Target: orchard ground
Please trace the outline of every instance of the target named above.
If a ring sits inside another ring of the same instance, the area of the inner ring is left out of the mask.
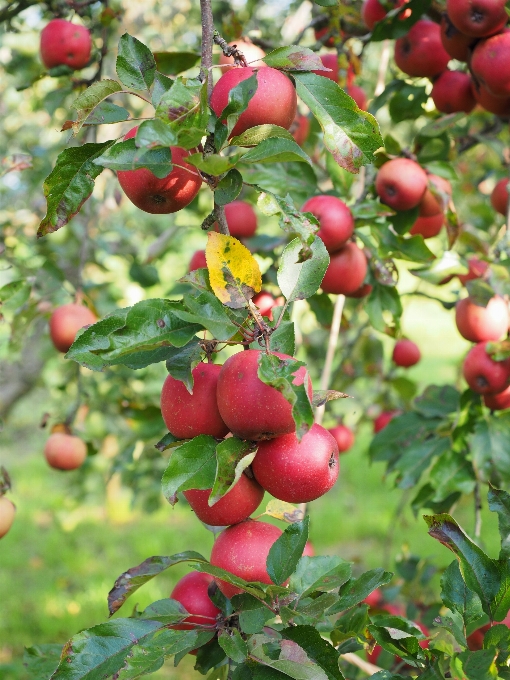
[[[113,478],[108,485],[105,499],[97,489],[89,487],[86,497],[81,499],[77,472],[62,473],[49,469],[42,454],[46,433],[34,426],[34,413],[39,413],[49,397],[41,388],[19,405],[10,417],[3,460],[16,484],[11,497],[18,507],[16,522],[0,546],[0,572],[7,577],[0,579],[0,677],[4,680],[24,680],[21,658],[23,647],[48,642],[66,642],[76,631],[96,624],[106,617],[106,596],[113,584],[112,574],[118,575],[152,555],[169,555],[192,548],[209,557],[213,537],[197,520],[184,501],[173,509],[168,505],[149,515],[131,507],[131,495]],[[383,480],[383,464],[370,465],[367,452],[372,432],[367,420],[359,427],[354,448],[340,458],[340,477],[333,490],[310,506],[312,542],[318,554],[334,554],[355,562],[360,569],[382,566],[394,571],[394,555],[404,548],[421,557],[432,557],[436,566],[447,566],[452,555],[428,536],[421,516],[415,519],[407,506],[411,496],[393,489],[391,480]],[[452,314],[427,298],[416,298],[406,306],[403,318],[404,334],[419,344],[423,358],[417,366],[399,373],[417,381],[421,389],[428,384],[458,383],[461,360],[470,345],[458,335]],[[136,601],[140,610],[153,601],[169,596],[175,582],[190,569],[185,565],[177,565],[145,585],[117,616],[129,616]],[[367,393],[362,403],[345,399],[328,410],[324,425],[331,426],[331,413],[345,414],[346,425],[354,424],[371,400]],[[170,663],[152,677],[156,680],[186,680],[195,676],[193,659],[187,657],[176,670]],[[499,548],[497,518],[483,506],[485,551],[495,556]],[[472,502],[463,501],[455,510],[455,518],[472,536],[474,519]],[[390,364],[392,341],[388,339],[385,348],[386,367]],[[456,281],[445,288],[457,288]],[[436,576],[435,591],[440,586]]]

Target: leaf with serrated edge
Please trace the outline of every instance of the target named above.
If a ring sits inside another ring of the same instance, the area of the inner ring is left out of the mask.
[[[300,46],[292,45],[278,48],[267,54],[262,60],[267,66],[288,71],[322,71],[327,72],[332,70],[327,67],[325,67],[319,55],[311,50]]]
[[[247,301],[261,290],[261,272],[257,262],[246,247],[233,237],[209,231],[206,249],[206,258],[211,287],[218,298],[225,306],[237,309],[246,307]]]
[[[264,514],[289,523],[301,521],[304,519],[304,514],[303,510],[289,503],[275,499],[271,499],[267,505]]]
[[[121,85],[116,81],[109,79],[105,79],[94,83],[78,96],[78,98],[71,104],[71,108],[77,112],[77,120],[72,122],[73,134],[75,135],[79,132],[84,122],[91,113],[96,107],[100,103],[109,96],[122,90]]]
[[[243,472],[252,462],[256,453],[256,446],[251,442],[241,440],[235,437],[231,437],[220,442],[216,449],[217,467],[215,480],[208,501],[208,505],[212,506],[217,502],[237,484]]]
[[[352,570],[350,563],[337,556],[302,556],[298,562],[296,569],[289,582],[289,589],[294,592],[297,592],[301,598],[305,597],[315,591],[330,591],[338,588],[350,579]]]
[[[282,585],[294,571],[298,562],[302,555],[308,536],[309,516],[306,516],[303,521],[294,523],[287,527],[281,536],[274,542],[269,551],[266,563],[268,574],[273,582],[278,585]]]
[[[501,549],[499,557],[501,560],[510,557],[510,494],[503,490],[495,488],[491,486],[488,493],[488,503],[490,511],[498,513],[498,522],[501,541]]]
[[[286,129],[277,125],[267,124],[251,127],[240,135],[233,137],[230,141],[231,146],[247,146],[251,147],[256,145],[265,140],[278,137],[290,140],[294,139],[291,133]]]
[[[177,492],[192,489],[207,489],[212,488],[216,469],[216,457],[215,453],[217,442],[211,435],[199,435],[191,440],[174,449],[162,479],[162,490],[165,497],[171,504],[175,505]]]
[[[137,39],[126,33],[121,36],[119,41],[117,61],[116,62],[116,71],[119,78],[125,87],[141,90],[148,90],[153,83],[156,70],[156,62],[150,49]]]
[[[319,666],[326,674],[329,680],[344,680],[344,677],[338,666],[339,658],[339,654],[332,644],[323,638],[319,632],[315,627],[307,625],[297,625],[285,629],[279,632],[284,638],[292,641],[299,645],[300,648],[305,650],[307,656]]]
[[[228,657],[237,663],[241,663],[246,659],[248,651],[246,643],[241,636],[240,631],[234,628],[230,630],[223,630],[218,638],[218,642]]]
[[[340,399],[349,398],[353,398],[349,395],[338,391],[332,390],[318,390],[313,393],[312,405],[315,407],[321,406],[325,404],[330,401]]]
[[[311,257],[304,262],[298,261],[302,245],[299,239],[295,239],[288,244],[282,254],[277,275],[278,283],[283,294],[288,302],[307,298],[316,293],[321,284],[330,261],[329,255],[322,239],[316,236],[311,245]]]

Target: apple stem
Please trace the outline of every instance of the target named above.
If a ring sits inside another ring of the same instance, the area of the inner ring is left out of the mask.
[[[324,391],[328,389],[330,382],[334,357],[338,342],[342,315],[345,299],[345,295],[338,295],[335,303],[332,322],[328,342],[327,352],[320,382],[320,390]],[[325,404],[317,407],[315,417],[315,422],[320,425],[323,419],[325,410]]]

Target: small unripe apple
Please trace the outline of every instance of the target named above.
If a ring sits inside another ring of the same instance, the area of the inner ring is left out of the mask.
[[[16,509],[15,505],[5,496],[3,494],[0,498],[0,538],[4,537],[10,529],[13,523],[15,517]]]
[[[152,214],[167,214],[176,212],[187,206],[195,198],[202,184],[202,179],[194,167],[186,163],[184,159],[189,155],[188,151],[179,147],[170,147],[171,151],[173,167],[170,173],[165,177],[161,179],[155,176],[149,169],[145,168],[117,172],[118,181],[125,194],[134,205],[145,212]],[[127,140],[136,136],[138,126],[129,131],[123,138]]]
[[[484,87],[480,83],[476,83],[474,89],[474,95],[477,102],[482,108],[489,112],[499,116],[510,116],[510,97],[499,97],[492,94]]]
[[[502,29],[505,25],[507,21],[507,16],[505,10],[505,0],[447,0],[446,7],[447,13],[453,25],[461,32],[467,36],[479,38],[492,35]]]
[[[382,202],[395,210],[403,211],[416,207],[423,197],[427,188],[428,180],[427,175],[421,166],[411,159],[403,158],[397,158],[386,162],[378,171],[375,182],[375,189]]]
[[[496,394],[505,390],[508,386],[510,378],[510,370],[508,363],[494,361],[486,352],[488,342],[480,342],[469,351],[463,363],[463,371],[464,377],[470,388],[474,391],[480,394]]]
[[[229,527],[219,534],[212,548],[210,561],[212,565],[219,567],[249,582],[260,582],[268,585],[272,583],[267,571],[266,562],[269,551],[276,540],[282,535],[282,531],[274,525],[254,520],[247,520],[233,526]],[[219,579],[215,579],[220,590],[227,598],[231,598],[235,595],[244,591]]]
[[[50,337],[56,349],[63,353],[67,352],[73,343],[78,332],[84,327],[95,323],[97,319],[93,312],[88,308],[80,304],[71,303],[57,308],[51,315],[49,323]]]
[[[84,462],[87,456],[87,447],[84,441],[76,436],[62,432],[55,432],[47,439],[44,449],[44,455],[49,465],[53,468],[61,470],[73,470],[79,468]]]
[[[485,405],[492,410],[505,410],[510,408],[510,387],[509,387],[499,393],[495,394],[488,394],[483,397]]]
[[[417,77],[435,77],[445,70],[450,59],[450,55],[446,51],[442,44],[439,25],[427,19],[421,19],[412,26],[407,35],[395,41],[395,63],[405,74]]]
[[[291,126],[289,130],[293,136],[296,143],[302,146],[306,140],[308,136],[310,129],[310,119],[306,116],[298,113]]]
[[[196,489],[184,491],[183,494],[199,519],[206,524],[213,526],[226,526],[233,525],[245,520],[255,511],[262,501],[265,491],[255,479],[249,478],[246,474],[242,474],[239,480],[230,491],[212,506],[208,505],[211,489],[201,490]]]
[[[446,51],[451,57],[463,62],[467,62],[469,57],[469,50],[476,40],[473,37],[465,35],[459,31],[455,27],[451,22],[447,14],[443,14],[441,22],[441,41]]]
[[[367,261],[364,253],[354,242],[348,243],[337,252],[331,255],[330,261],[321,285],[322,290],[327,293],[349,295],[357,291],[363,283],[367,272]]]
[[[220,414],[232,433],[242,439],[253,440],[269,439],[295,431],[295,423],[292,417],[292,408],[290,404],[278,390],[262,382],[258,377],[258,361],[261,350],[245,350],[233,355],[226,360],[219,374],[217,392],[217,401]],[[293,382],[297,385],[303,384],[306,372],[305,366],[298,368]],[[272,353],[281,359],[291,359],[288,355],[277,353]],[[308,393],[311,399],[313,389],[308,376]]]
[[[447,70],[442,73],[434,83],[431,93],[431,95],[437,110],[443,113],[447,113],[463,112],[468,113],[472,111],[477,103],[473,91],[472,81],[469,74],[459,71],[453,71]]]
[[[228,43],[230,47],[235,46],[244,56],[248,64],[253,67],[265,66],[264,61],[259,61],[265,57],[265,53],[263,49],[253,43],[247,38],[243,37]],[[234,65],[234,57],[227,57],[222,53],[219,60],[219,64],[224,66],[227,65]]]
[[[229,231],[232,236],[238,239],[249,238],[253,236],[257,229],[257,217],[252,205],[244,201],[237,200],[225,205],[225,215]]]
[[[267,317],[271,322],[273,319],[272,308],[278,304],[277,300],[267,291],[262,291],[256,295],[252,299],[253,303],[257,306],[261,315]]]
[[[231,136],[240,135],[249,128],[264,124],[273,124],[289,129],[295,117],[297,109],[297,95],[291,80],[281,72],[269,67],[254,68],[250,67],[236,67],[228,70],[215,85],[211,97],[210,104],[215,114],[219,116],[227,105],[230,91],[241,82],[256,73],[257,77],[257,89],[247,108],[240,116],[232,131]]]
[[[191,272],[201,268],[207,268],[207,263],[206,259],[205,250],[196,250],[191,259],[189,264],[188,271]]]
[[[81,69],[87,65],[90,59],[92,44],[91,36],[87,28],[63,19],[53,19],[42,29],[40,37],[40,49],[41,59],[45,67],[49,69],[62,65],[66,65],[73,69]]]
[[[208,363],[199,363],[192,371],[193,381],[193,394],[189,393],[183,382],[174,378],[170,374],[165,380],[161,394],[161,413],[167,427],[171,434],[180,439],[190,439],[201,434],[209,435],[218,438],[222,438],[228,433],[229,429],[222,419],[217,405],[216,396],[218,380],[222,365]]]
[[[177,601],[188,611],[191,616],[186,617],[182,623],[172,625],[171,628],[178,630],[192,630],[197,628],[194,624],[206,626],[213,626],[216,622],[217,616],[222,612],[212,601],[209,596],[208,591],[210,585],[215,579],[209,574],[198,572],[190,572],[178,581],[171,593],[170,598]]]
[[[386,427],[391,420],[396,416],[400,415],[400,411],[396,410],[392,410],[390,411],[383,411],[374,421],[374,433],[377,433]]]
[[[353,431],[348,427],[341,423],[333,428],[328,429],[329,432],[334,438],[337,443],[339,454],[346,452],[351,449],[354,443],[355,439]]]
[[[458,302],[456,306],[456,324],[460,334],[466,339],[472,342],[497,341],[507,335],[510,320],[509,315],[508,306],[504,300],[500,296],[495,296],[488,303],[486,307],[478,305],[469,297],[463,299]]]
[[[337,480],[339,471],[338,454],[338,447],[334,438],[327,430],[315,423],[299,442],[295,433],[285,435],[260,443],[252,467],[253,474],[261,486],[277,499],[291,503],[307,503],[319,498],[329,491]]]
[[[312,72],[318,75],[325,77],[337,83],[339,79],[339,74],[338,55],[335,53],[327,53],[319,56],[322,62],[324,67],[330,69],[329,71],[318,70]]]
[[[476,257],[472,257],[467,260],[468,266],[468,274],[459,274],[458,277],[459,280],[464,286],[468,281],[484,277],[489,268],[489,264],[486,262]]]
[[[351,85],[347,85],[346,90],[347,94],[354,100],[359,109],[367,111],[367,102],[368,104],[367,96],[365,90],[361,87],[353,84]]]
[[[329,195],[319,195],[311,198],[305,202],[301,209],[302,212],[310,212],[318,219],[320,227],[316,235],[321,238],[329,253],[337,252],[347,241],[352,236],[354,229],[354,219],[348,206],[337,197]]]
[[[420,361],[421,353],[418,346],[412,341],[408,339],[400,339],[395,344],[392,356],[393,362],[398,366],[407,368],[416,364]]]
[[[506,217],[508,210],[509,199],[508,186],[509,178],[503,178],[496,184],[491,194],[491,203],[494,210]]]
[[[507,30],[484,40],[479,41],[474,49],[470,64],[474,77],[487,89],[490,94],[500,97],[510,97],[510,30]]]

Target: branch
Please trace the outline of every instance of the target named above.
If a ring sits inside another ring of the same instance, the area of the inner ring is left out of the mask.
[[[324,391],[329,388],[332,370],[333,361],[338,341],[342,315],[345,299],[345,295],[338,295],[335,303],[333,317],[329,337],[326,357],[320,383],[320,390]],[[325,405],[317,407],[315,418],[315,422],[320,425],[322,422],[325,410]]]
[[[18,0],[12,7],[12,3],[5,7],[0,10],[0,23],[9,21],[20,13],[27,8],[35,4],[39,4],[39,0]]]
[[[214,25],[211,4],[211,0],[200,0],[201,13],[202,35],[201,67],[200,76],[202,80],[208,79],[208,97],[210,98],[213,85],[209,70],[212,66],[212,57],[214,30]]]

